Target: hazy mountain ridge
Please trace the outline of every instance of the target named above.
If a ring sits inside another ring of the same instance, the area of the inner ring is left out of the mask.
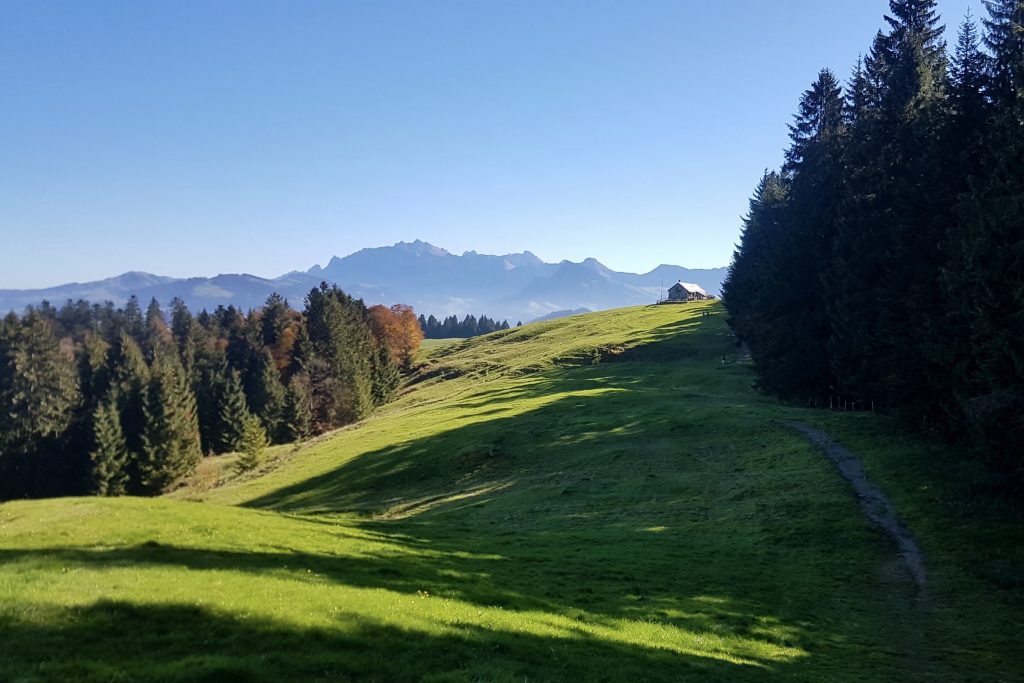
[[[135,272],[89,283],[71,283],[43,289],[0,290],[0,311],[19,310],[46,300],[58,307],[68,299],[99,303],[109,300],[120,306],[134,293],[144,305],[153,296],[164,305],[177,296],[194,309],[232,305],[244,309],[259,307],[270,293],[279,292],[298,308],[307,292],[325,279],[371,304],[409,303],[422,313],[441,315],[472,313],[526,321],[557,311],[583,309],[597,310],[653,302],[663,295],[664,289],[679,280],[695,282],[714,294],[719,292],[727,268],[693,269],[663,264],[645,274],[615,272],[591,257],[581,262],[546,263],[530,252],[492,256],[471,251],[458,255],[418,240],[385,247],[367,248],[344,257],[332,257],[325,267],[317,265],[304,272],[295,270],[272,280],[248,274],[222,274],[212,277],[175,278]]]

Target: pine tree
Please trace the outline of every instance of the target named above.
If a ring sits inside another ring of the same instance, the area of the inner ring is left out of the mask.
[[[277,293],[273,293],[266,300],[260,320],[260,327],[263,346],[273,349],[279,345],[289,322],[288,307],[287,301]]]
[[[749,210],[743,221],[741,240],[734,254],[723,287],[723,299],[730,313],[729,323],[737,337],[759,352],[760,331],[763,325],[771,291],[767,287],[768,274],[765,266],[772,263],[772,243],[783,219],[789,190],[787,184],[780,173],[765,171],[749,203]]]
[[[200,334],[199,326],[183,301],[176,297],[171,302],[171,335],[178,349],[182,364],[187,376],[193,384],[197,381],[196,357],[198,350]]]
[[[279,443],[283,440],[282,428],[286,399],[286,391],[281,382],[272,354],[268,348],[265,348],[259,360],[258,366],[254,373],[255,378],[253,396],[250,404],[251,410],[261,421],[267,433],[275,443]]]
[[[129,297],[121,316],[122,320],[122,330],[134,339],[137,343],[142,343],[144,336],[145,327],[142,313],[140,305],[136,296],[133,295]]]
[[[312,421],[311,400],[303,376],[297,375],[289,382],[286,395],[286,403],[283,424],[283,442],[299,442],[307,438],[311,433]]]
[[[371,357],[373,353],[374,343],[366,308],[361,301],[354,300],[337,287],[323,283],[307,295],[305,317],[308,348],[302,351],[309,359],[303,361],[309,379],[314,408],[314,421],[320,430],[359,420],[373,408]]]
[[[217,441],[216,450],[221,453],[236,451],[241,447],[242,440],[246,423],[251,414],[248,405],[238,372],[229,370],[223,380],[222,391],[219,402],[219,432],[216,437]]]
[[[912,110],[922,107],[929,108],[945,91],[946,64],[945,45],[942,36],[944,30],[937,12],[937,0],[889,0],[890,12],[885,18],[891,29],[888,39],[891,47],[889,70],[887,77],[886,97],[882,103],[892,118],[898,119],[911,114]]]
[[[373,399],[376,406],[383,405],[392,399],[401,382],[401,374],[398,367],[392,359],[392,355],[386,345],[380,345],[374,358],[373,369]]]
[[[1012,107],[1024,89],[1024,8],[1024,0],[984,0],[989,17],[983,20],[986,31],[984,41],[994,57],[991,62],[991,93],[996,102],[1003,107]]]
[[[264,452],[269,443],[266,433],[260,421],[256,416],[250,415],[245,422],[239,447],[240,455],[237,461],[237,466],[240,471],[251,471],[262,463]]]
[[[192,472],[201,458],[200,444],[195,399],[176,353],[158,350],[152,365],[144,402],[145,423],[143,433],[143,446],[138,460],[139,492],[154,494],[166,491],[175,483]]]
[[[1024,199],[1024,92],[1015,82],[1024,63],[1024,2],[989,2],[986,42],[994,52],[993,85],[996,109],[980,147],[978,170],[955,208],[960,222],[948,235],[946,252],[948,260],[942,276],[945,291],[954,295],[949,301],[955,329],[960,332],[948,341],[958,346],[951,352],[954,384],[946,407],[991,462],[1017,487],[1024,486],[1024,461],[1019,444],[1024,441],[1024,325],[1020,313],[1024,308]]]
[[[93,447],[90,453],[92,464],[91,474],[93,490],[98,496],[115,496],[125,494],[129,481],[129,469],[130,455],[121,425],[115,391],[111,391],[103,401],[98,404],[93,414]]]
[[[0,466],[0,496],[45,495],[70,484],[67,463],[59,457],[63,441],[74,420],[81,398],[78,376],[70,348],[54,336],[54,320],[31,310],[21,321],[12,316],[5,320],[4,329],[0,337]]]
[[[828,321],[822,285],[825,264],[830,256],[841,197],[843,142],[845,127],[842,91],[835,76],[827,69],[821,71],[812,86],[802,95],[798,113],[790,129],[791,145],[786,154],[787,200],[768,243],[761,246],[769,257],[760,265],[761,286],[772,294],[761,302],[761,321],[751,347],[759,368],[761,387],[785,398],[814,401],[824,398],[833,382],[824,340],[828,335]]]
[[[41,440],[58,438],[70,425],[73,410],[80,398],[77,372],[71,355],[53,335],[53,322],[31,311],[22,321],[10,323],[6,335],[0,339],[0,452],[31,452]]]
[[[108,355],[109,373],[114,377],[120,419],[128,450],[132,455],[133,466],[143,447],[142,437],[145,425],[144,400],[150,377],[149,368],[145,361],[140,347],[132,337],[123,332]]]
[[[960,26],[956,48],[950,67],[950,95],[954,116],[957,120],[958,137],[970,136],[972,138],[977,135],[989,113],[987,94],[990,87],[989,78],[990,60],[981,49],[981,40],[976,26],[969,12]]]

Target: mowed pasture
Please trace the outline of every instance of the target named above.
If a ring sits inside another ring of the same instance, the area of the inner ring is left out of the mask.
[[[162,499],[61,499],[0,504],[0,681],[517,681],[1024,680],[1018,630],[1024,618],[1024,535],[1018,523],[997,521],[977,500],[984,476],[939,447],[901,436],[887,418],[865,413],[831,413],[783,406],[754,392],[751,368],[738,361],[718,302],[615,310],[541,323],[424,350],[422,366],[399,400],[364,422],[296,448],[278,448],[261,473],[237,476],[211,462],[205,479]],[[823,429],[862,458],[867,474],[888,494],[925,555],[928,594],[921,594],[901,564],[893,541],[866,519],[848,485],[816,447],[783,423],[792,419]]]

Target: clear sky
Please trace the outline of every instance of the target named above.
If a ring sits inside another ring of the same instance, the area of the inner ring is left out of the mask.
[[[98,279],[134,269],[176,276],[241,272],[273,277],[367,247],[420,238],[453,251],[507,252],[529,250],[548,261],[595,257],[615,269],[643,272],[665,262],[698,268],[727,264],[751,190],[765,167],[779,165],[797,98],[823,66],[844,78],[882,23],[885,0],[616,0],[201,1],[137,2],[2,0],[0,7],[0,288],[22,288]],[[967,7],[979,16],[981,0],[940,0],[950,42]]]

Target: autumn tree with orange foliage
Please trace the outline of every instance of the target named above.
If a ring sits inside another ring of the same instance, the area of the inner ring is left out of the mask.
[[[407,305],[397,304],[389,308],[382,305],[375,305],[369,308],[371,327],[377,342],[386,346],[391,353],[392,361],[408,369],[423,339],[423,333],[412,307]]]

